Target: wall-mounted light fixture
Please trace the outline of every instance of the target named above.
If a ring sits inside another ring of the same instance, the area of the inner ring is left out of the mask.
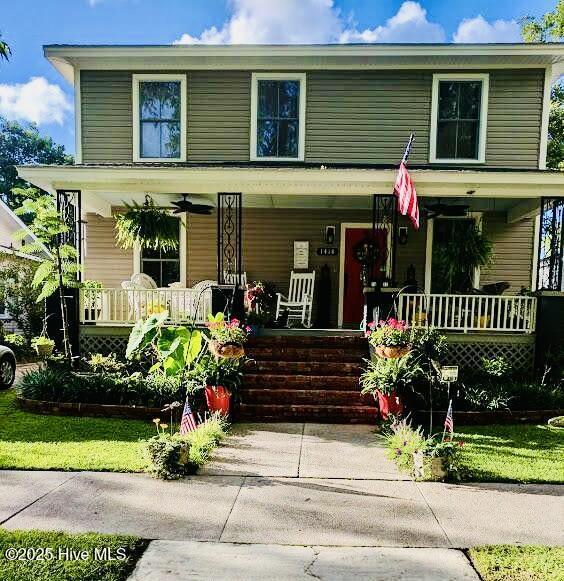
[[[406,227],[399,227],[398,232],[398,241],[400,245],[404,245],[407,244],[408,238],[408,228]]]
[[[335,243],[336,235],[336,226],[334,225],[330,225],[325,227],[325,231],[324,238],[325,243],[329,245],[333,245]]]

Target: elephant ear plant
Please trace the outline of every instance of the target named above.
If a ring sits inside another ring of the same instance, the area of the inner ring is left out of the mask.
[[[176,250],[179,244],[178,233],[178,220],[169,215],[166,210],[156,207],[151,197],[146,196],[145,202],[141,205],[135,202],[131,205],[125,204],[126,211],[115,216],[116,241],[123,249],[131,249],[137,244],[142,248],[164,251]]]

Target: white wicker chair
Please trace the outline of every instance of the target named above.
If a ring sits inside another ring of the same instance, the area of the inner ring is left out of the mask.
[[[289,292],[287,297],[277,292],[277,300],[276,319],[280,316],[284,310],[288,312],[288,322],[291,320],[298,320],[306,327],[311,328],[311,323],[315,278],[315,271],[308,273],[296,273],[292,270],[290,278]]]
[[[138,285],[146,289],[157,289],[158,287],[155,281],[148,275],[144,273],[136,273],[131,276],[131,282],[136,285]]]

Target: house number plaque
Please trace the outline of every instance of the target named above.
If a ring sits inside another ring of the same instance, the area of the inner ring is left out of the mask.
[[[317,250],[317,255],[320,256],[335,256],[339,253],[338,252],[337,248],[331,247],[318,247]]]

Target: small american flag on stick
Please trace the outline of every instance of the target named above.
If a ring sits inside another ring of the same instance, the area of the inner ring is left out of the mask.
[[[407,160],[414,137],[413,133],[411,134],[400,165],[394,187],[394,192],[398,199],[398,211],[404,216],[408,215],[415,229],[419,229],[419,210],[416,190],[413,182],[406,167]]]
[[[450,400],[448,409],[444,424],[444,433],[448,432],[452,437],[454,430],[452,400]]]
[[[188,398],[186,398],[180,425],[180,434],[185,434],[190,432],[196,429],[197,425],[195,418],[188,401]]]

